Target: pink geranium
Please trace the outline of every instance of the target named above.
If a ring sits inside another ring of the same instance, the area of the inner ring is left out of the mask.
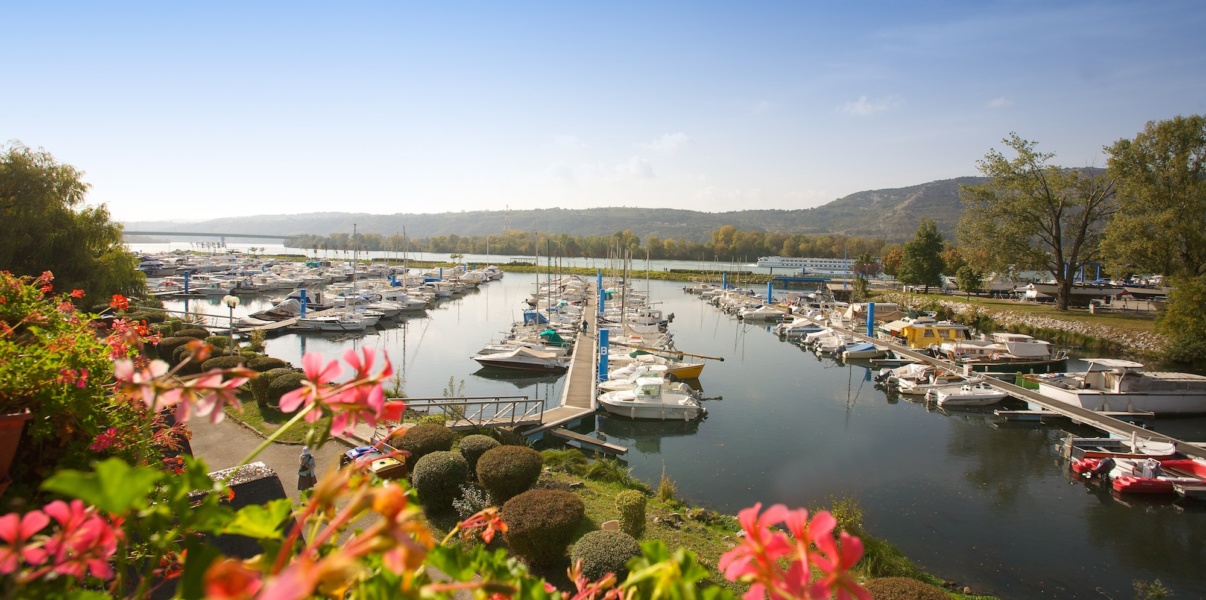
[[[280,402],[281,411],[288,413],[303,408],[308,409],[305,420],[312,423],[318,421],[328,410],[332,415],[331,434],[338,435],[346,433],[362,422],[374,428],[380,419],[398,421],[406,405],[400,402],[387,402],[380,383],[394,373],[387,355],[384,360],[384,367],[374,374],[375,351],[371,348],[364,348],[359,353],[355,350],[347,350],[342,357],[355,372],[355,377],[350,381],[335,385],[335,379],[344,372],[338,361],[324,362],[320,354],[311,353],[303,357],[303,368],[306,378],[301,387],[284,395]]]
[[[14,513],[0,516],[0,538],[4,543],[0,545],[0,575],[10,575],[19,568],[22,561],[31,566],[41,565],[49,555],[39,544],[30,544],[31,538],[49,524],[50,518],[42,511],[35,510],[20,516]]]

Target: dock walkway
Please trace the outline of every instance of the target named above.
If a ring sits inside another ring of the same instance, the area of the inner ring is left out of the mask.
[[[595,412],[595,377],[597,361],[597,352],[596,333],[589,331],[580,334],[575,344],[570,366],[567,373],[560,405],[544,413],[543,423],[538,427],[525,431],[525,435],[533,435],[569,424]],[[597,300],[593,294],[588,293],[582,316],[589,323],[594,320]]]
[[[1135,437],[1151,441],[1172,443],[1180,453],[1190,457],[1206,459],[1206,450],[1198,445],[1171,437],[1112,417],[1107,414],[1089,410],[1050,399],[1034,391],[990,377],[984,380],[995,388],[1031,404],[1064,416],[1077,423],[1085,424],[1124,438]],[[962,371],[952,362],[928,356],[894,342],[870,337],[841,326],[828,325],[860,340],[891,348],[894,352],[962,376]]]

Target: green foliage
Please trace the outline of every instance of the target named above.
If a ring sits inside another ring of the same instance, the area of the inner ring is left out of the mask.
[[[0,267],[16,275],[37,276],[45,271],[53,271],[55,288],[62,293],[80,288],[85,294],[81,307],[108,303],[113,293],[136,299],[145,295],[145,276],[137,270],[138,259],[124,248],[120,225],[111,221],[107,208],[103,205],[88,207],[85,198],[89,185],[82,181],[82,172],[69,165],[59,163],[47,151],[30,149],[17,142],[0,148]]]
[[[478,486],[471,484],[465,484],[460,486],[460,496],[453,500],[452,505],[461,519],[466,519],[493,505],[492,501],[486,493]]]
[[[273,378],[268,385],[268,404],[272,406],[278,406],[281,399],[284,395],[300,387],[305,379],[304,374],[291,371]]]
[[[224,353],[229,350],[230,342],[230,338],[226,336],[216,335],[211,335],[203,339],[205,342],[219,352]]]
[[[1133,587],[1136,593],[1135,600],[1163,600],[1173,596],[1172,590],[1162,584],[1161,580],[1157,579],[1151,582],[1141,580],[1136,580],[1132,582]]]
[[[470,473],[476,473],[476,466],[480,457],[487,451],[500,446],[499,442],[487,436],[478,434],[472,434],[461,439],[458,446],[460,452],[467,462],[469,466]]]
[[[616,459],[607,456],[591,462],[584,472],[584,476],[592,480],[617,483],[630,488],[634,482],[630,469]]]
[[[938,232],[935,221],[923,218],[913,239],[904,245],[902,261],[897,278],[904,284],[925,286],[927,294],[929,286],[941,286],[941,273],[944,265],[940,255],[944,246],[942,235]]]
[[[1191,277],[1206,274],[1206,115],[1193,115],[1149,123],[1133,140],[1123,139],[1108,148],[1108,172],[1118,183],[1118,210],[1106,229],[1105,254],[1110,272],[1122,275],[1138,272]]]
[[[273,380],[280,376],[290,373],[294,373],[294,369],[283,367],[268,370],[262,373],[257,377],[249,382],[253,397],[260,406],[267,406],[270,400],[270,386]]]
[[[552,565],[563,561],[566,548],[572,540],[576,529],[586,514],[583,502],[573,493],[559,490],[535,489],[518,495],[506,501],[501,510],[502,519],[508,526],[508,530],[504,535],[504,541],[513,553],[533,565]]]
[[[478,480],[496,502],[505,502],[531,488],[540,476],[542,461],[540,453],[530,448],[519,446],[501,446],[485,451],[477,461],[476,470]]]
[[[1206,275],[1189,278],[1173,278],[1165,310],[1157,322],[1157,330],[1169,337],[1170,342],[1165,351],[1166,357],[1171,360],[1188,363],[1206,359],[1206,312],[1202,312],[1206,304]]]
[[[266,330],[260,329],[254,329],[248,336],[248,346],[257,353],[261,353],[265,351],[267,334]]]
[[[625,590],[632,590],[636,598],[659,598],[669,600],[709,600],[733,598],[732,592],[717,586],[704,587],[698,585],[709,576],[708,570],[699,564],[695,553],[680,547],[671,553],[663,541],[646,541],[641,544],[642,554],[629,564],[629,576],[622,585]]]
[[[195,360],[195,354],[193,348],[187,343],[177,347],[173,350],[170,364],[174,366],[179,366],[177,373],[181,375],[186,375],[197,374],[201,372],[201,363]],[[191,340],[192,338],[186,338]]]
[[[210,332],[201,328],[187,328],[176,331],[174,335],[178,337],[190,337],[201,340],[205,340],[211,336]]]
[[[291,363],[278,358],[267,356],[259,356],[248,361],[246,365],[249,369],[259,372],[264,373],[271,370],[281,368],[289,368]]]
[[[593,531],[584,535],[575,543],[570,553],[571,564],[576,564],[581,560],[582,574],[590,580],[597,580],[610,573],[614,573],[619,581],[623,581],[627,575],[626,565],[628,561],[640,555],[642,550],[636,539],[626,533],[618,531]]]
[[[661,475],[656,493],[656,498],[662,502],[669,502],[675,500],[677,493],[677,488],[675,483],[667,474],[665,467],[664,467]]]
[[[436,512],[446,511],[452,508],[453,501],[459,497],[461,486],[466,483],[470,472],[468,462],[460,453],[448,451],[438,451],[427,454],[414,463],[411,481],[425,510]]]
[[[864,586],[874,600],[949,600],[951,596],[941,589],[908,577],[886,577],[869,580]]]
[[[206,360],[202,365],[202,370],[217,369],[228,369],[237,367],[243,364],[246,360],[241,356],[219,356]]]
[[[646,497],[637,490],[626,490],[616,495],[616,507],[620,515],[621,530],[633,538],[639,539],[644,533],[646,521]]]
[[[406,430],[405,434],[400,437],[393,438],[392,444],[395,448],[409,452],[406,462],[411,468],[424,456],[433,452],[451,450],[456,436],[452,431],[442,425],[430,424],[419,424]]]
[[[864,545],[864,553],[858,564],[859,568],[874,577],[918,577],[920,573],[907,557],[894,545],[884,540],[862,533],[860,537]]]
[[[177,349],[192,341],[197,338],[176,336],[161,338],[156,348],[159,357],[167,362],[172,363]]]
[[[432,424],[441,426],[445,426],[447,422],[447,417],[442,414],[426,414],[419,418],[417,424]]]
[[[584,474],[589,462],[586,456],[578,448],[568,448],[564,449],[549,449],[541,452],[544,466],[552,470],[580,476]]]
[[[969,265],[964,265],[957,270],[956,277],[958,282],[959,288],[967,293],[967,297],[970,298],[971,293],[979,292],[982,287],[983,274]]]

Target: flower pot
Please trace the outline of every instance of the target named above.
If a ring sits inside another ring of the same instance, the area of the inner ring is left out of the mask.
[[[23,431],[26,422],[32,419],[32,414],[27,409],[22,412],[0,415],[0,495],[2,495],[12,481],[9,475],[9,469],[14,459]]]

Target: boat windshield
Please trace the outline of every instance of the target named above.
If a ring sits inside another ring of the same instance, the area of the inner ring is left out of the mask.
[[[644,396],[655,397],[660,395],[661,387],[657,385],[644,385],[636,387],[636,396]]]

